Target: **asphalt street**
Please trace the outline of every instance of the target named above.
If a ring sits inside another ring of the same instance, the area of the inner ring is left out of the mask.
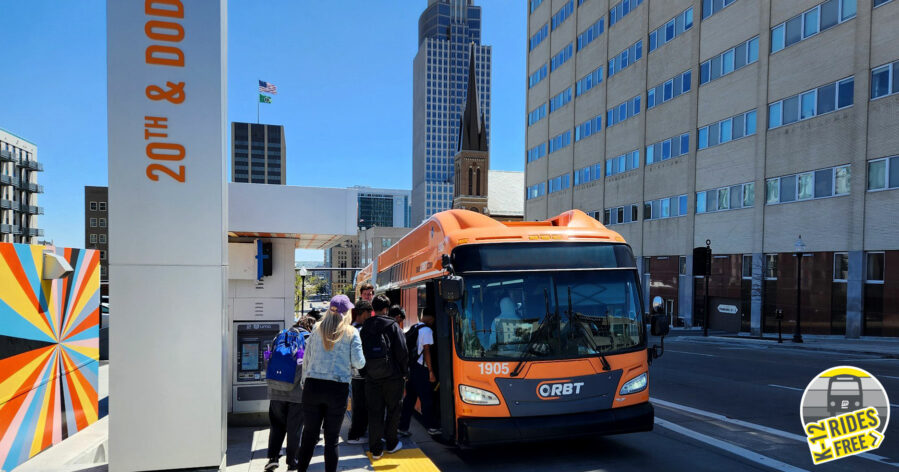
[[[822,471],[899,471],[899,419],[891,418],[882,446],[872,453],[838,460],[817,466],[812,463],[800,418],[800,401],[805,387],[821,370],[840,365],[850,365],[865,369],[877,377],[887,390],[893,409],[899,408],[899,359],[886,359],[881,356],[785,348],[773,343],[746,344],[673,336],[665,339],[665,355],[652,364],[650,378],[650,396],[655,407],[656,423],[653,432],[501,446],[464,451],[431,440],[419,429],[416,442],[441,470],[452,471],[639,471],[643,470],[688,471],[743,471],[747,470]]]

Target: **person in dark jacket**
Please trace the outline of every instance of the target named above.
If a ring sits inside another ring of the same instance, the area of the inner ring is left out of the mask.
[[[403,331],[389,315],[390,299],[384,295],[377,295],[371,303],[376,316],[367,319],[362,326],[363,349],[368,367],[365,373],[365,393],[369,416],[369,449],[373,459],[380,459],[386,447],[387,453],[394,453],[402,449],[402,443],[398,438],[397,431],[401,413],[403,388],[405,379],[408,375],[408,355]],[[383,347],[385,341],[387,345],[387,352],[378,354]],[[387,444],[381,442],[382,437]]]
[[[347,436],[347,443],[352,444],[364,444],[368,442],[368,438],[364,436],[368,429],[368,414],[365,396],[365,392],[364,373],[358,370],[354,370],[351,385],[352,415],[351,424]],[[372,306],[370,302],[362,299],[356,301],[355,306],[351,311],[353,318],[352,326],[358,330],[360,330],[365,320],[371,317],[372,313]],[[365,293],[365,288],[363,285],[363,293]]]
[[[267,455],[269,460],[264,469],[266,471],[271,471],[277,469],[282,445],[286,435],[286,463],[289,468],[296,468],[300,437],[302,430],[304,418],[301,401],[303,392],[301,383],[302,365],[297,367],[293,390],[279,390],[268,387],[270,431]],[[314,320],[310,318],[302,318],[290,329],[307,339],[311,333]],[[272,344],[276,342],[277,336]]]

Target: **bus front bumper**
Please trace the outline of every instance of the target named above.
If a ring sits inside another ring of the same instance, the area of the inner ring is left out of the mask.
[[[552,439],[594,435],[618,434],[651,431],[654,423],[654,411],[651,403],[647,402],[632,406],[599,411],[553,416],[494,418],[463,418],[458,420],[458,433],[459,443],[464,446],[472,446]]]

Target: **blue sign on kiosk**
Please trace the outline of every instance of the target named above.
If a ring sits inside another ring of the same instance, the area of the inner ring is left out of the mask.
[[[271,258],[270,254],[265,254],[263,242],[261,239],[257,239],[256,242],[257,252],[256,256],[257,262],[257,280],[261,280],[265,274],[264,273],[264,268],[265,260]]]

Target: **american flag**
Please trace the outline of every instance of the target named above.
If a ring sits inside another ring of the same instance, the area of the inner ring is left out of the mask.
[[[272,94],[277,94],[277,87],[273,84],[265,81],[259,80],[259,92],[271,93]]]

